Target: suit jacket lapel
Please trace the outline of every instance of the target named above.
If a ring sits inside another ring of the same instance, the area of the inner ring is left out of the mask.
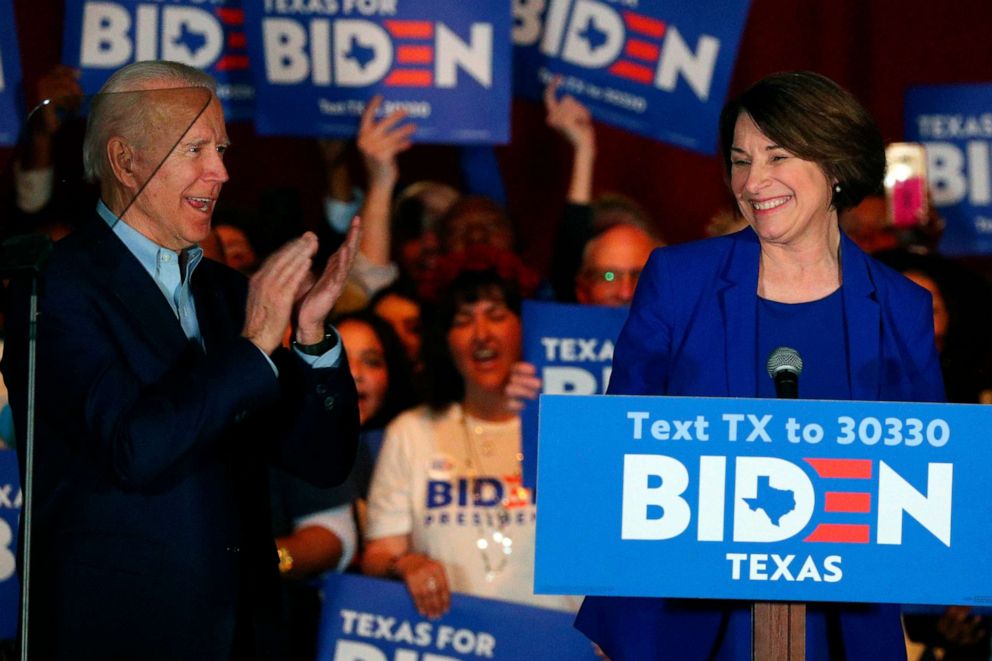
[[[842,234],[841,245],[841,255],[843,284],[842,288],[847,339],[848,367],[852,398],[856,400],[877,400],[880,394],[879,354],[880,344],[880,307],[877,301],[876,290],[868,269],[867,257],[846,235]]]
[[[130,314],[130,319],[141,331],[153,348],[164,357],[173,357],[185,348],[187,341],[177,318],[158,286],[137,260],[101,218],[97,218],[92,229],[94,233],[93,250],[90,255],[94,273],[105,279],[108,288]]]
[[[727,395],[737,397],[756,397],[757,297],[758,269],[760,254],[758,241],[752,230],[746,229],[738,235],[741,240],[734,242],[725,270],[721,276],[725,287],[718,293],[723,317]]]

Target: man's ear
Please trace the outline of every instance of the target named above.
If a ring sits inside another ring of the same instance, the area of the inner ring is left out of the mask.
[[[106,148],[108,161],[115,178],[120,184],[129,189],[136,190],[139,186],[137,177],[134,172],[135,162],[135,151],[133,146],[124,138],[120,136],[113,136],[108,140]]]

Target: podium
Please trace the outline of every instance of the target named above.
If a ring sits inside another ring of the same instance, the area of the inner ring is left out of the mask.
[[[818,602],[984,605],[992,601],[992,576],[970,570],[982,564],[992,528],[992,508],[983,505],[992,453],[986,430],[992,429],[992,408],[974,405],[670,397],[541,396],[538,468],[539,501],[535,586],[538,592],[754,602],[754,659],[804,659],[804,604]]]

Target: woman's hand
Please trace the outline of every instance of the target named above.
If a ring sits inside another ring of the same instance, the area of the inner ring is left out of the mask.
[[[376,95],[369,102],[361,116],[357,140],[357,144],[364,161],[370,184],[386,187],[391,191],[399,175],[397,156],[411,147],[412,143],[411,137],[417,128],[414,124],[402,124],[407,116],[405,110],[396,109],[384,118],[377,121],[375,117],[383,102],[382,95]]]
[[[410,553],[397,558],[393,564],[393,573],[404,580],[419,613],[431,619],[435,619],[445,614],[450,609],[450,591],[443,565],[423,554]]]
[[[509,411],[517,412],[521,411],[529,400],[536,400],[541,391],[542,381],[537,375],[536,367],[531,363],[521,361],[513,365],[510,376],[504,389],[505,405]]]
[[[544,100],[546,111],[546,121],[549,126],[557,131],[568,140],[576,151],[587,151],[591,152],[595,150],[595,131],[591,115],[587,107],[570,94],[566,94],[559,99],[557,92],[563,80],[559,75],[547,84],[544,93]]]
[[[568,201],[574,204],[589,204],[591,200],[596,149],[595,131],[591,115],[587,107],[568,93],[558,100],[558,89],[563,79],[558,75],[545,87],[544,98],[547,115],[547,124],[566,138],[575,150],[568,193]]]

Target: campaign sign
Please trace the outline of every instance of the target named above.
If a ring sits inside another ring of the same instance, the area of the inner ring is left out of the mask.
[[[561,92],[573,95],[590,109],[595,118],[643,135],[709,155],[716,151],[718,117],[725,99],[748,10],[749,0],[703,0],[695,2],[668,2],[664,0],[514,0],[514,45],[515,93],[537,100],[548,82],[557,74],[563,77]]]
[[[992,603],[992,576],[983,570],[992,536],[992,509],[988,505],[988,467],[992,461],[992,408],[975,405],[663,397],[541,396],[539,481],[542,495],[537,526],[536,592],[542,593],[784,600],[984,605]]]
[[[992,253],[992,161],[989,156],[992,145],[992,84],[970,84],[962,85],[919,86],[908,90],[905,106],[906,140],[923,143],[926,147],[931,200],[946,223],[940,246],[941,252],[949,255],[982,254]]]
[[[383,114],[402,108],[418,128],[412,139],[419,142],[473,144],[508,142],[510,82],[510,0],[467,2],[463,0],[324,0],[315,3],[296,0],[268,0],[246,4],[247,28],[258,99],[256,127],[260,134],[342,137],[354,137],[365,103],[376,94],[384,96]]]
[[[546,394],[563,394],[586,395],[605,393],[611,373],[614,344],[627,317],[628,307],[610,307],[537,301],[524,301],[522,311],[523,344],[522,349],[523,360],[534,365],[542,382],[542,392]],[[521,414],[523,465],[523,485],[535,492],[537,468],[538,430],[538,401],[527,402]]]
[[[13,450],[0,449],[0,640],[13,639],[16,633],[20,603],[19,581],[16,572],[17,534],[22,501],[16,454]]]
[[[11,0],[0,0],[0,26],[6,26],[6,29],[0,30],[0,146],[10,146],[16,144],[20,129],[22,102],[20,97],[21,87],[21,66],[12,5]]]
[[[548,650],[554,650],[554,658],[595,661],[597,657],[590,642],[571,626],[574,616],[569,613],[456,594],[452,594],[450,611],[440,619],[430,620],[418,615],[404,583],[351,575],[332,574],[327,576],[323,585],[324,599],[318,642],[317,661],[477,661],[482,659],[509,660],[548,658]]]
[[[143,0],[66,0],[62,61],[81,70],[80,84],[86,94],[95,94],[114,71],[132,62],[158,59],[177,61],[208,72],[219,82],[217,92],[228,120],[242,120],[252,117],[255,92],[252,84],[246,43],[245,18],[241,0]]]

